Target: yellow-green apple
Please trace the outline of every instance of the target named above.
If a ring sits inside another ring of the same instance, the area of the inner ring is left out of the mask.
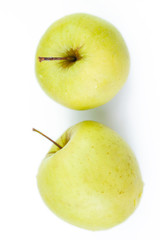
[[[110,23],[98,17],[83,13],[66,16],[52,24],[43,36],[39,43],[36,55],[36,75],[41,86],[48,95],[56,101],[67,107],[72,109],[83,110],[97,107],[107,102],[115,96],[126,80],[129,72],[129,56],[127,48],[123,38],[117,29]]]
[[[134,155],[130,148],[120,136],[111,129],[97,122],[91,121],[86,121],[77,124],[67,130],[56,142],[57,146],[54,144],[42,162],[39,169],[37,177],[39,191],[46,205],[58,216],[70,223],[79,227],[91,230],[98,230],[110,228],[122,222],[132,214],[138,205],[143,189],[143,184],[138,164]]]

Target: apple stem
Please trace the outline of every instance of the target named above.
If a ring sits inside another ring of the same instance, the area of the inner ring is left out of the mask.
[[[67,56],[69,57],[38,57],[39,62],[45,61],[60,60],[67,60],[72,62],[76,61],[76,57],[72,56]]]
[[[59,148],[62,149],[62,147],[57,143],[53,140],[41,132],[34,128],[32,128],[32,130],[40,134],[49,140],[53,143]]]

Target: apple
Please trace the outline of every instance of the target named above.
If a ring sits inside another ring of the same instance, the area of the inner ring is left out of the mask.
[[[110,23],[98,17],[87,14],[78,13],[80,14],[72,14],[61,19],[52,24],[43,36],[39,43],[36,55],[36,61],[35,65],[36,71],[36,75],[41,86],[46,93],[57,102],[69,108],[79,110],[84,110],[94,108],[104,104],[113,98],[121,88],[127,78],[129,71],[129,53],[123,38],[117,29]]]
[[[138,164],[134,155],[130,148],[120,136],[116,132],[102,124],[92,121],[85,121],[75,125],[67,130],[57,141],[53,145],[40,165],[37,177],[38,188],[42,198],[51,211],[52,211],[58,216],[70,223],[79,227],[91,230],[100,230],[110,228],[122,222],[132,214],[138,205],[143,189],[143,184]]]

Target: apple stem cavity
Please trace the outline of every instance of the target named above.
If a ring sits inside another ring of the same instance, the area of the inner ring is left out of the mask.
[[[59,148],[62,149],[62,147],[56,142],[41,132],[34,128],[32,128],[32,130],[40,134],[49,140]]]
[[[70,56],[66,57],[38,57],[39,62],[45,61],[60,60],[66,60],[72,62],[74,62],[78,59],[74,56]]]

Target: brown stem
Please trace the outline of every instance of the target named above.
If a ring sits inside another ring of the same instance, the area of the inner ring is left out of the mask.
[[[72,61],[72,62],[76,61],[76,57],[72,56],[67,56],[69,57],[38,57],[39,62],[45,61],[60,60],[65,60]]]
[[[41,132],[37,130],[34,128],[32,128],[32,130],[40,134],[49,140],[53,143],[59,148],[62,149],[62,147],[57,143],[53,140]]]

